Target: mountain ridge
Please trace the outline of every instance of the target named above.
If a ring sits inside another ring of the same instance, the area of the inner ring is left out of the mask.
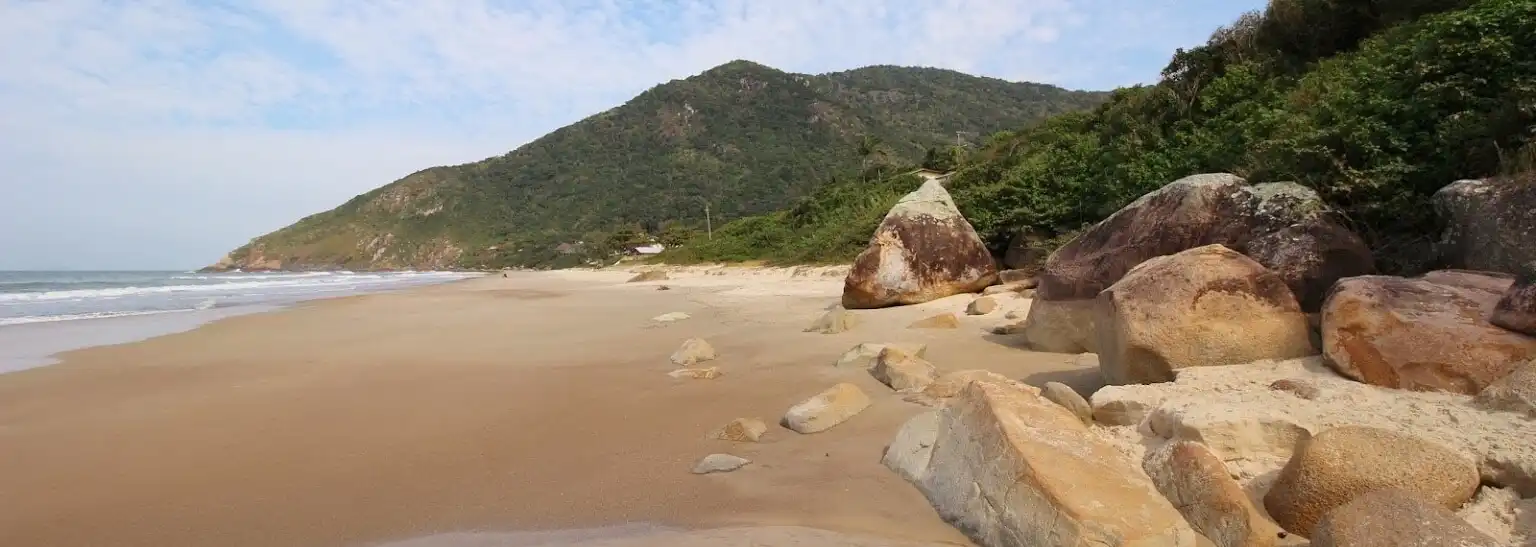
[[[879,65],[813,75],[789,73],[749,61],[737,60],[647,89],[626,102],[556,130],[501,155],[459,165],[428,167],[355,197],[329,211],[312,214],[236,249],[207,269],[436,269],[550,265],[557,244],[616,229],[654,231],[663,224],[700,224],[704,202],[723,220],[782,208],[834,177],[879,165],[915,163],[928,149],[978,141],[991,132],[1022,127],[1055,114],[1096,106],[1107,94],[968,75],[946,69]],[[863,141],[865,154],[854,153]]]

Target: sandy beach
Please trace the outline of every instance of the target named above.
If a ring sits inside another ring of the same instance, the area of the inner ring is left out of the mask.
[[[747,269],[710,273],[696,268],[663,282],[627,283],[629,271],[522,272],[437,286],[307,303],[282,311],[226,319],[191,331],[135,343],[66,353],[58,364],[0,376],[0,546],[213,546],[686,545],[690,536],[701,545],[968,545],[964,537],[939,519],[918,491],[880,464],[881,451],[902,422],[924,408],[905,401],[862,371],[832,367],[839,355],[860,342],[921,342],[942,371],[984,367],[1037,385],[1053,379],[1089,389],[1098,372],[1075,368],[1072,355],[1031,353],[985,331],[1028,300],[1014,299],[986,316],[962,316],[959,330],[907,329],[914,319],[964,309],[970,295],[865,313],[857,329],[832,335],[801,332],[838,298],[842,277]],[[737,417],[757,417],[774,424],[790,405],[842,380],[859,385],[874,398],[874,406],[831,431],[805,436],[771,424],[761,443],[735,444],[706,437],[710,431]],[[671,379],[668,354],[688,337],[704,337],[719,350],[722,376],[712,380]],[[701,456],[727,451],[755,462],[734,473],[695,476],[688,471]],[[688,312],[690,319],[662,324],[650,318],[669,312]],[[556,530],[598,529],[584,536]]]

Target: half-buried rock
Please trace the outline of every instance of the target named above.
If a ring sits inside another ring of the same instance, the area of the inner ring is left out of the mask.
[[[670,357],[671,362],[677,365],[686,367],[702,362],[713,360],[717,358],[716,350],[705,340],[698,338],[692,338],[685,341]]]
[[[942,517],[983,546],[1148,546],[1193,547],[1197,536],[1174,507],[1149,484],[1148,478],[1114,447],[1094,433],[1070,412],[1030,391],[985,381],[974,381],[938,411],[939,423],[926,470],[903,473],[919,477],[918,487]]]
[[[734,471],[751,463],[750,460],[729,454],[710,454],[699,461],[691,471],[695,474],[705,474],[727,472]]]
[[[738,418],[728,423],[715,431],[711,432],[710,438],[735,442],[756,442],[766,433],[767,427],[763,421],[755,418]]]
[[[957,294],[978,292],[997,281],[997,268],[991,254],[971,225],[959,212],[948,193],[938,182],[929,181],[913,192],[903,197],[889,212],[876,230],[867,248],[856,259],[846,278],[842,298],[843,307],[851,309],[873,308],[921,303]]]
[[[1282,279],[1252,259],[1221,245],[1208,245],[1145,261],[1098,295],[1095,319],[1101,371],[1109,384],[1158,383],[1172,381],[1175,370],[1188,367],[1223,366],[1269,359],[1282,360],[1315,355],[1305,314]]]
[[[998,306],[997,298],[990,296],[983,296],[974,300],[967,306],[966,313],[969,315],[984,315],[989,314],[997,310]]]
[[[937,368],[924,359],[906,353],[897,348],[889,347],[882,351],[868,371],[875,379],[897,391],[912,391],[924,389],[937,378]]]
[[[1327,430],[1303,442],[1264,498],[1264,503],[1270,514],[1285,530],[1310,538],[1324,515],[1364,494],[1385,488],[1398,488],[1448,510],[1454,510],[1473,497],[1479,484],[1479,470],[1473,462],[1443,446],[1410,436],[1379,429],[1355,426],[1345,426]]]
[[[1092,305],[1099,292],[1116,283],[1134,267],[1148,259],[1211,244],[1221,244],[1247,256],[1275,273],[1289,288],[1304,310],[1316,311],[1334,280],[1373,272],[1373,257],[1360,238],[1349,230],[1314,191],[1293,183],[1251,184],[1231,174],[1205,174],[1183,178],[1141,197],[1052,253],[1038,277],[1039,283],[1024,334],[1027,343],[1036,350],[1066,353],[1096,351]]]
[[[1328,513],[1317,526],[1312,536],[1311,547],[1498,547],[1500,543],[1480,532],[1452,511],[1417,497],[1402,489],[1388,488],[1365,493]]]
[[[709,367],[705,368],[683,368],[674,370],[668,373],[670,377],[678,379],[711,380],[719,377],[721,373],[718,367]]]
[[[798,433],[809,434],[827,430],[847,420],[867,408],[872,402],[860,388],[850,383],[840,383],[791,407],[782,418],[781,425]]]
[[[803,332],[815,332],[825,334],[835,334],[845,332],[857,326],[858,318],[854,313],[842,308],[836,308],[826,312]]]
[[[916,321],[910,324],[907,328],[916,329],[954,329],[959,328],[960,324],[958,318],[952,313],[944,313]]]
[[[917,343],[900,343],[894,344],[872,343],[861,343],[843,354],[835,364],[838,368],[846,367],[869,368],[884,349],[888,347],[894,347],[909,355],[921,358],[925,357],[926,351],[926,345]]]
[[[1149,452],[1143,462],[1143,467],[1157,488],[1181,513],[1196,531],[1208,538],[1218,547],[1267,547],[1286,544],[1280,540],[1286,535],[1253,504],[1239,483],[1231,477],[1223,460],[1201,444],[1187,441],[1175,441]]]
[[[1527,335],[1536,336],[1536,262],[1524,266],[1520,275],[1497,303],[1491,317],[1491,323],[1500,327]]]
[[[1473,395],[1512,372],[1517,365],[1536,356],[1536,338],[1494,326],[1487,319],[1513,279],[1497,274],[1462,271],[1437,271],[1414,279],[1386,276],[1364,276],[1341,280],[1334,288],[1324,307],[1321,332],[1326,362],[1344,376],[1373,385],[1420,391],[1443,391]]]

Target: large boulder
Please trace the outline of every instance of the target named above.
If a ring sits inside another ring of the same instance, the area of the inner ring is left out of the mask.
[[[1060,352],[1093,351],[1093,323],[1080,308],[1145,260],[1211,244],[1220,244],[1247,255],[1280,277],[1307,312],[1318,308],[1334,280],[1373,272],[1373,256],[1360,238],[1341,223],[1338,217],[1313,190],[1294,183],[1251,184],[1229,173],[1188,176],[1141,197],[1063,246],[1050,256],[1042,271],[1025,338],[1034,348]]]
[[[1477,530],[1451,510],[1419,498],[1409,492],[1394,488],[1386,488],[1363,494],[1328,513],[1317,526],[1311,538],[1311,547],[1500,547],[1499,542]]]
[[[1195,546],[1195,533],[1166,499],[1159,495],[1145,475],[1121,453],[1066,410],[1033,392],[998,383],[975,380],[939,410],[937,430],[926,470],[916,473],[918,486],[941,516],[982,545],[1020,547],[1042,545],[1079,547],[1098,546]]]
[[[839,383],[791,407],[781,419],[781,425],[798,433],[809,434],[827,430],[847,420],[870,406],[871,402],[867,395],[855,385],[850,383]]]
[[[868,248],[857,257],[845,280],[842,303],[848,309],[871,308],[921,303],[957,294],[977,292],[993,284],[997,278],[996,265],[988,250],[969,222],[961,215],[948,193],[938,182],[929,181],[913,192],[903,197],[888,213],[871,239]]]
[[[1222,460],[1201,444],[1178,440],[1148,452],[1142,466],[1157,488],[1180,512],[1196,531],[1212,541],[1218,547],[1269,547],[1281,544],[1285,534],[1254,505],[1237,480],[1232,478]]]
[[[1536,260],[1536,186],[1536,180],[1528,176],[1520,180],[1506,179],[1464,180],[1449,184],[1434,195],[1435,210],[1447,226],[1438,247],[1439,259],[1447,267],[1515,273],[1524,265]]]
[[[1285,530],[1310,538],[1324,515],[1366,493],[1384,488],[1399,488],[1449,510],[1458,508],[1475,494],[1480,480],[1478,468],[1473,462],[1446,447],[1411,436],[1380,429],[1355,426],[1346,426],[1327,430],[1303,442],[1292,459],[1282,470],[1263,500],[1268,511]]]
[[[1330,295],[1323,312],[1321,333],[1324,353],[1330,366],[1349,378],[1379,386],[1422,391],[1445,391],[1473,395],[1513,371],[1516,365],[1536,356],[1536,338],[1502,329],[1488,322],[1488,317],[1511,279],[1501,275],[1464,271],[1438,271],[1413,279],[1385,276],[1363,276],[1339,281]]]
[[[1524,266],[1520,275],[1496,304],[1490,319],[1491,324],[1527,335],[1536,336],[1536,262]]]
[[[1310,339],[1307,317],[1282,279],[1253,260],[1222,245],[1208,245],[1146,260],[1099,294],[1095,320],[1101,371],[1108,384],[1157,383],[1172,381],[1175,370],[1190,367],[1221,366],[1271,359],[1282,360],[1317,354]]]

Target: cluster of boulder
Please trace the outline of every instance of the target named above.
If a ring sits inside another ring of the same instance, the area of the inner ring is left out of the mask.
[[[1252,184],[1228,173],[1183,178],[1142,197],[1051,254],[1036,278],[992,293],[1034,291],[1026,320],[1013,331],[1038,351],[1094,354],[1107,385],[1088,400],[1066,386],[1032,387],[980,369],[943,374],[919,354],[891,347],[850,351],[874,376],[913,402],[934,407],[903,425],[884,455],[885,464],[918,487],[942,516],[983,545],[1196,545],[1198,537],[1220,546],[1504,545],[1519,539],[1489,536],[1466,514],[1473,505],[1511,505],[1536,496],[1536,235],[1536,190],[1490,181],[1458,181],[1436,196],[1450,228],[1439,247],[1449,265],[1470,269],[1433,271],[1413,278],[1376,275],[1371,251],[1313,191],[1293,183]],[[895,206],[846,277],[842,305],[851,309],[919,303],[955,294],[988,290],[1000,277],[990,255],[939,184],[930,182]],[[970,313],[991,313],[983,302]]]

